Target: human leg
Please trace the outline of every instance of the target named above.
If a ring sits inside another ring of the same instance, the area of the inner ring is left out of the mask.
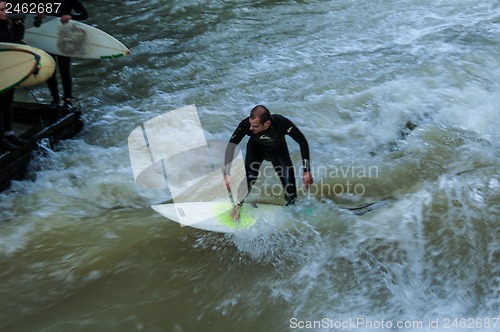
[[[72,109],[72,101],[71,103],[72,95],[72,88],[71,65],[71,58],[69,57],[59,56],[59,60],[58,65],[61,77],[62,84],[63,88],[63,100],[65,108],[69,110]]]
[[[58,88],[58,84],[56,74],[57,76],[57,70],[55,70],[53,74],[46,82],[52,97],[52,101],[51,103],[53,107],[57,107],[59,106],[60,98]],[[52,55],[55,61],[59,64],[59,56]]]
[[[3,150],[13,150],[24,143],[24,141],[18,139],[14,134],[12,127],[12,105],[14,97],[15,89],[11,89],[0,94],[0,148]]]
[[[287,153],[277,157],[274,157],[271,161],[283,186],[285,192],[284,196],[286,205],[294,204],[297,197],[297,192],[295,178],[295,171],[292,162],[288,153]]]
[[[264,157],[257,147],[250,140],[247,145],[247,152],[245,158],[245,165],[246,181],[241,182],[238,191],[238,202],[242,202],[250,192],[252,187],[258,178],[259,172],[260,167],[264,159]]]

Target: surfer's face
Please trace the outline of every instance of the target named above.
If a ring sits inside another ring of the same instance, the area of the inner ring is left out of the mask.
[[[0,1],[0,20],[7,20],[8,16],[7,13],[6,2],[4,2]]]
[[[250,126],[250,130],[255,134],[257,134],[269,128],[270,124],[270,121],[266,121],[263,125],[261,122],[260,118],[256,117],[254,118],[249,118]]]

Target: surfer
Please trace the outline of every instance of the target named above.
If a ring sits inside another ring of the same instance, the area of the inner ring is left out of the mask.
[[[70,71],[71,63],[71,58],[64,56],[51,54],[56,61],[61,77],[63,89],[63,98],[64,108],[68,111],[73,110],[72,99],[72,79]],[[79,0],[60,0],[61,4],[55,16],[59,16],[61,20],[61,23],[65,24],[72,20],[82,21],[88,18],[88,13],[86,9]],[[53,99],[51,104],[55,109],[60,105],[60,98],[58,88],[58,84],[56,76],[56,72],[55,70],[53,76],[47,80],[47,84]]]
[[[20,146],[22,146],[25,142],[14,135],[12,124],[12,105],[14,98],[15,89],[12,88],[8,90],[0,93],[0,149],[5,150],[13,150]],[[0,42],[16,43],[23,37],[18,35],[19,31],[15,28],[13,23],[9,18],[7,12],[7,2],[3,1],[0,1]]]
[[[246,180],[240,184],[235,205],[231,213],[233,219],[238,220],[241,205],[257,179],[262,162],[266,160],[271,162],[284,188],[286,205],[293,204],[297,196],[297,191],[295,181],[295,173],[284,135],[288,135],[299,144],[302,158],[303,170],[302,181],[307,188],[314,182],[310,170],[310,159],[308,142],[303,134],[289,119],[277,114],[271,114],[265,106],[257,105],[250,111],[250,116],[241,121],[231,137],[227,146],[225,155],[224,180],[227,189],[230,190],[230,169],[236,147],[245,136],[249,136],[245,161]]]

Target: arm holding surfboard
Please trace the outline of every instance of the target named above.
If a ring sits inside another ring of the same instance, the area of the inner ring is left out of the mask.
[[[313,182],[313,178],[310,172],[310,158],[307,140],[297,127],[289,120],[281,115],[271,114],[265,106],[258,105],[252,109],[249,117],[241,121],[228,143],[225,156],[224,181],[229,191],[231,165],[236,147],[245,136],[250,136],[247,146],[247,153],[245,157],[245,163],[246,181],[242,181],[239,187],[237,196],[232,213],[233,219],[238,216],[240,206],[250,191],[258,176],[260,167],[263,161],[267,160],[271,162],[284,188],[286,205],[293,204],[297,196],[294,169],[285,139],[285,135],[292,137],[300,146],[303,163],[303,172],[302,179],[305,186],[309,187]]]
[[[83,5],[79,0],[60,0],[60,5],[56,7],[52,6],[50,7],[56,10],[52,11],[48,11],[40,12],[36,15],[39,20],[41,25],[43,19],[47,15],[60,17],[63,24],[68,23],[70,19],[81,21],[88,19],[88,13],[86,9]]]
[[[86,9],[83,5],[79,0],[62,0],[61,11],[55,15],[62,17],[61,18],[61,23],[68,23],[71,19],[79,21],[86,20],[88,17],[88,13]]]

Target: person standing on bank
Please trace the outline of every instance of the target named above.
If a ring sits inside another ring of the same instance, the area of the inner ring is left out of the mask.
[[[59,72],[61,77],[63,89],[63,98],[64,108],[68,111],[73,110],[72,101],[72,79],[70,70],[71,64],[71,58],[69,57],[57,55],[52,55],[56,61]],[[58,11],[55,15],[60,17],[61,22],[65,24],[72,20],[82,21],[88,18],[88,13],[86,9],[79,0],[60,0],[61,4],[59,7]],[[57,71],[55,71],[52,77],[47,80],[47,85],[53,98],[51,105],[55,108],[59,107],[60,101],[57,78],[56,77]]]
[[[22,146],[25,142],[14,135],[12,124],[12,107],[15,91],[15,87],[1,93],[0,94],[0,150],[13,150],[20,146]],[[7,12],[7,2],[0,0],[0,42],[16,43],[22,39],[22,30],[16,29],[14,23],[9,18]]]
[[[234,132],[227,146],[225,156],[224,179],[227,189],[230,190],[230,169],[236,147],[246,135],[250,137],[247,144],[247,150],[245,158],[246,184],[246,188],[242,190],[245,185],[245,181],[241,184],[238,193],[237,199],[231,215],[234,219],[239,220],[239,209],[257,179],[262,162],[266,160],[271,162],[283,186],[286,205],[293,204],[297,197],[297,192],[295,180],[295,172],[286,141],[285,136],[288,135],[299,144],[303,165],[302,181],[307,188],[314,182],[310,170],[310,158],[308,142],[303,134],[289,119],[277,114],[271,114],[265,106],[257,105],[250,111],[250,116],[242,120]]]

